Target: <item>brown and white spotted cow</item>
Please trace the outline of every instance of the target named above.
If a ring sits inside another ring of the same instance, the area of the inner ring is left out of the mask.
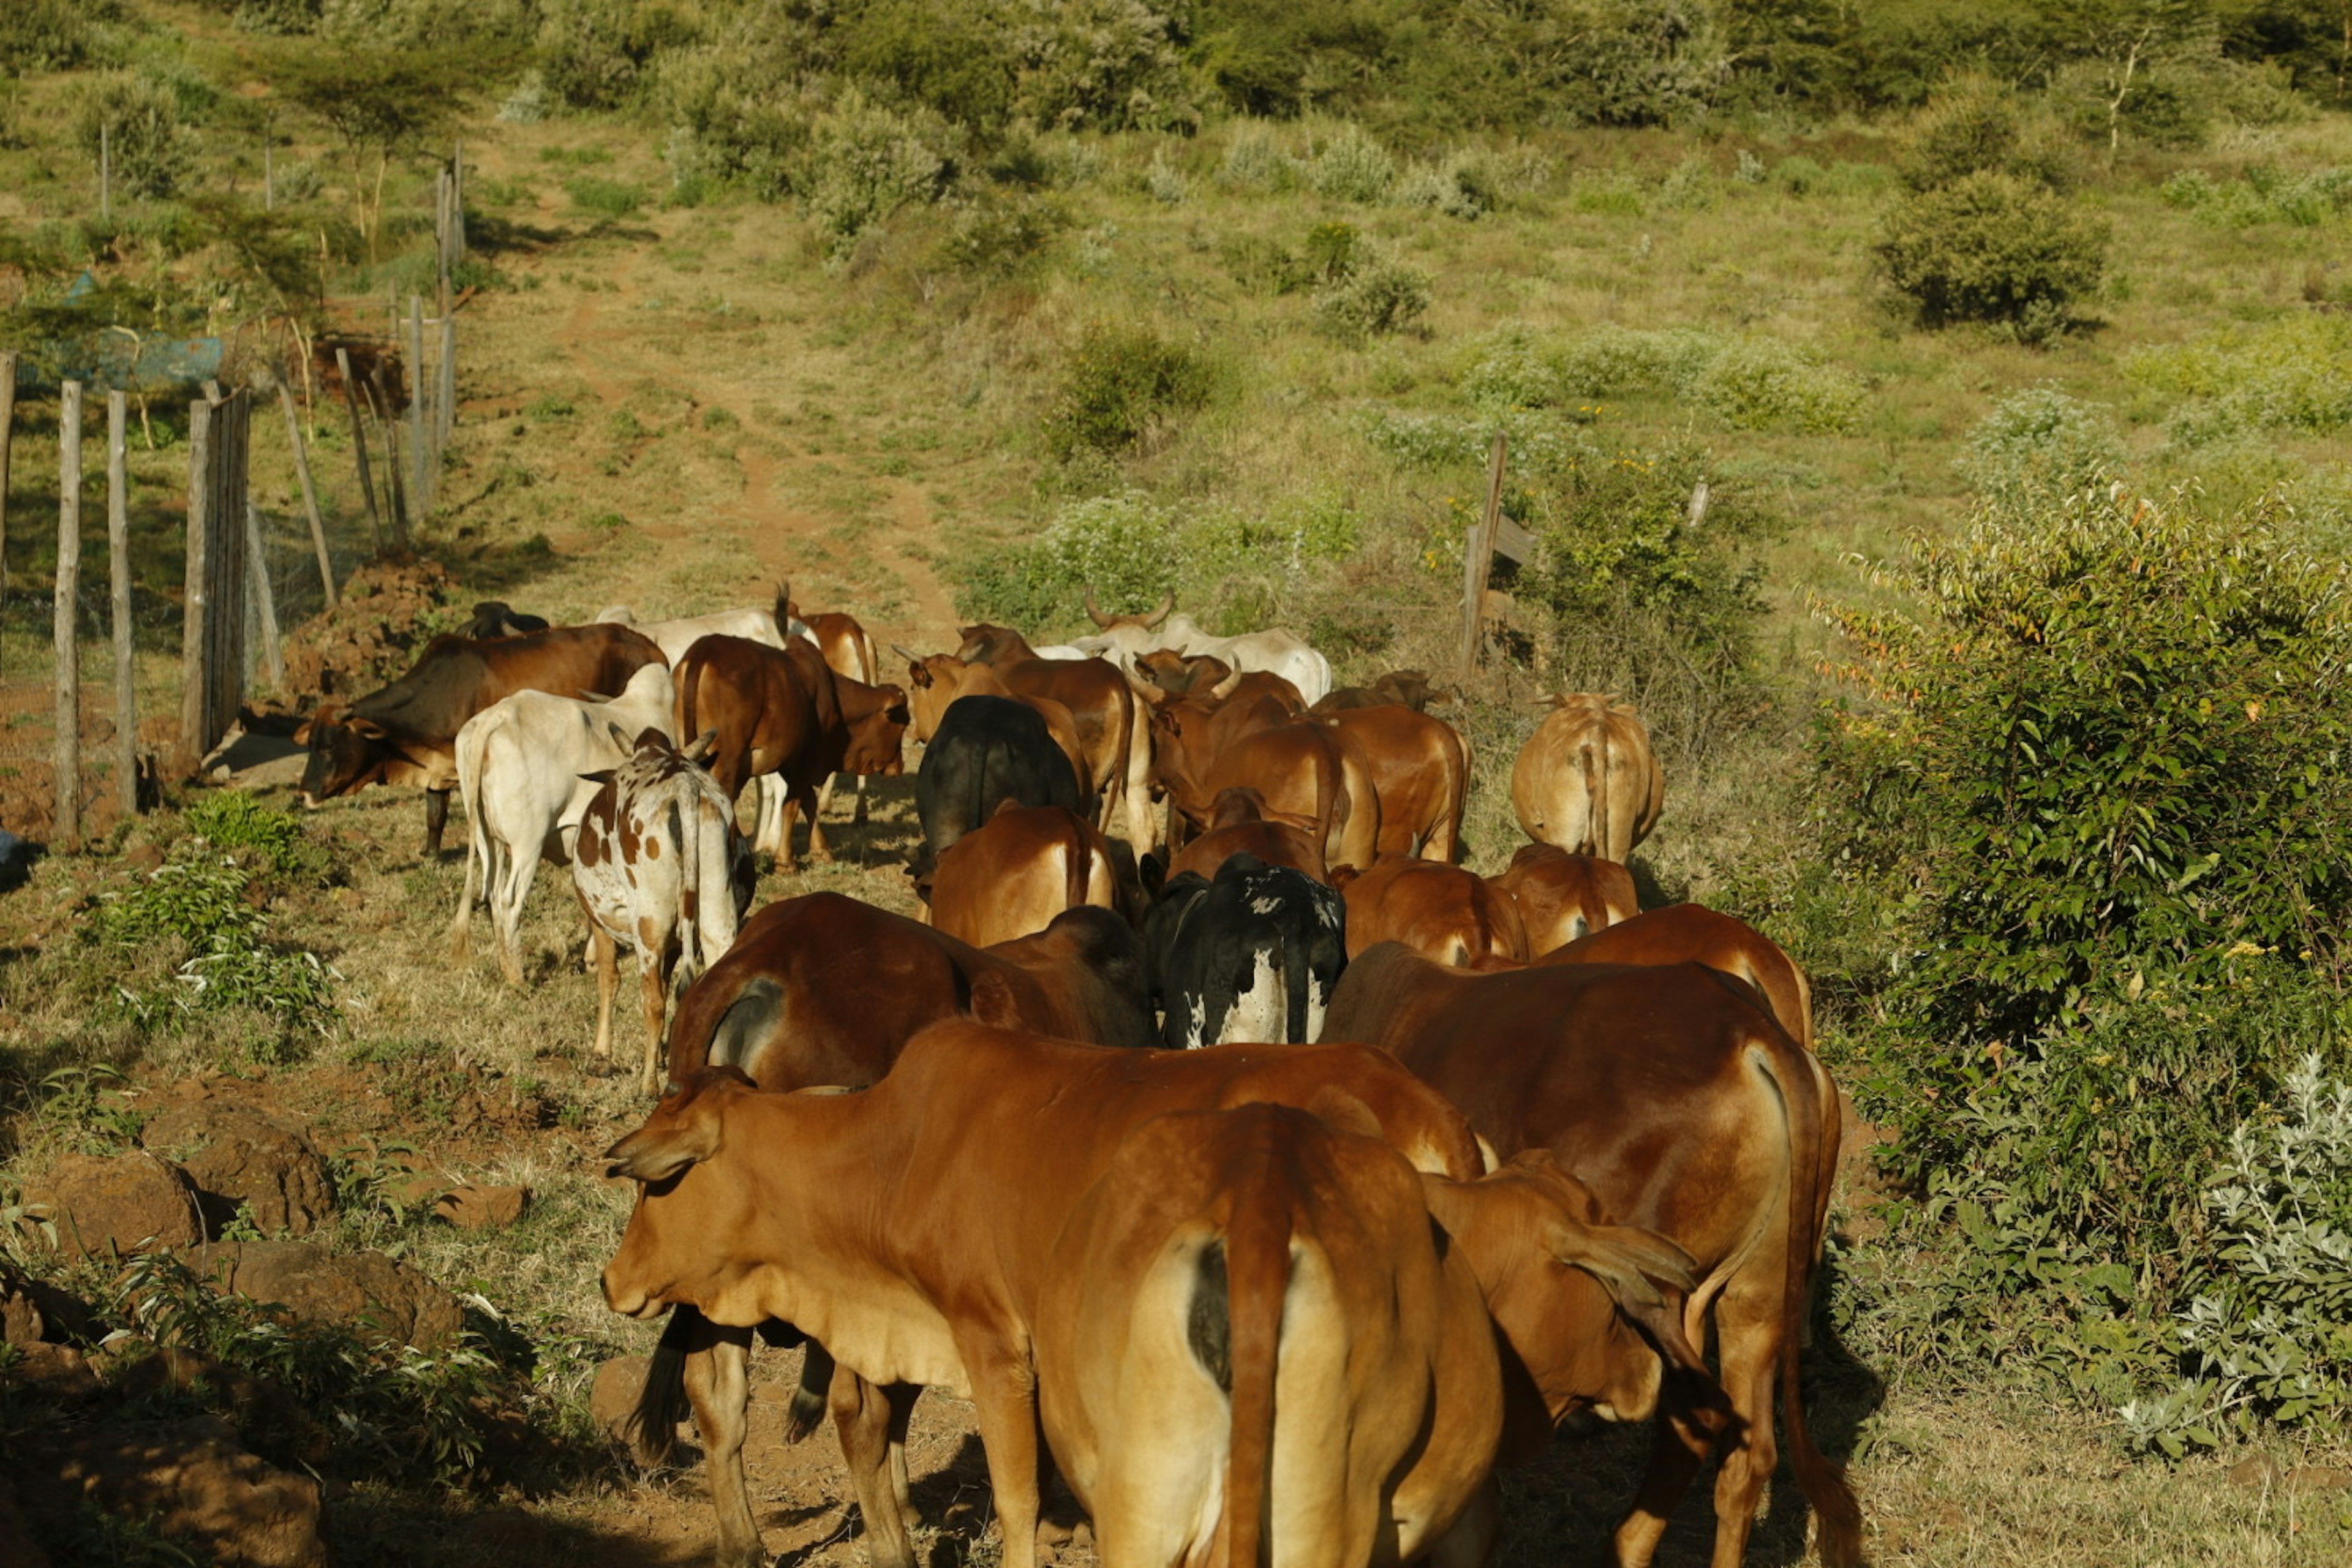
[[[642,1070],[642,1085],[649,1093],[658,1088],[663,1024],[672,976],[685,983],[731,947],[752,887],[752,863],[726,793],[694,759],[695,747],[680,752],[658,728],[647,727],[632,742],[616,730],[615,738],[629,750],[627,760],[604,776],[579,827],[573,859],[574,887],[589,920],[599,977],[600,1007],[594,1050],[600,1064],[609,1064],[617,947],[631,946],[637,955],[647,1038]]]

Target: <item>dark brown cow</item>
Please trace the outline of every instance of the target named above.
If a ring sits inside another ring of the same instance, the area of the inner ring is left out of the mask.
[[[1160,648],[1135,655],[1130,661],[1134,671],[1151,689],[1155,705],[1187,697],[1220,703],[1246,704],[1262,698],[1270,700],[1293,718],[1309,710],[1295,684],[1278,673],[1263,670],[1236,671],[1223,660],[1208,655],[1189,656]]]
[[[1307,818],[1280,816],[1270,811],[1261,792],[1247,786],[1231,786],[1216,796],[1205,832],[1176,852],[1167,866],[1164,880],[1171,881],[1190,871],[1213,879],[1225,860],[1235,854],[1249,853],[1269,865],[1290,867],[1319,881],[1329,881],[1318,826]]]
[[[786,621],[799,620],[807,629],[807,638],[816,645],[828,668],[839,676],[868,685],[878,684],[880,669],[873,639],[855,616],[835,612],[805,615],[786,596]],[[852,821],[861,824],[868,820],[867,780],[865,773],[856,774],[857,796]],[[821,789],[814,815],[821,816],[829,805],[835,780],[829,778]]]
[[[1380,805],[1379,853],[1413,856],[1451,864],[1458,856],[1462,814],[1469,779],[1469,747],[1452,725],[1402,705],[1341,710],[1320,720],[1362,749]]]
[[[1330,714],[1348,710],[1391,705],[1404,706],[1417,712],[1424,711],[1432,692],[1427,673],[1417,670],[1396,670],[1381,676],[1370,687],[1338,687],[1314,704],[1311,711],[1319,714]]]
[[[1664,1306],[1652,1270],[1687,1289],[1687,1260],[1641,1233],[1595,1230],[1555,1206],[1549,1226],[1488,1223],[1489,1195],[1523,1213],[1522,1193],[1421,1176],[1388,1144],[1287,1106],[1260,1104],[1161,1116],[1133,1131],[1071,1215],[1051,1256],[1034,1331],[1040,1416],[1056,1462],[1093,1520],[1106,1564],[1258,1563],[1484,1563],[1501,1522],[1489,1471],[1504,1426],[1505,1381],[1473,1251],[1430,1223],[1442,1204],[1477,1237],[1526,1255],[1488,1259],[1510,1277],[1589,1266],[1583,1306],[1560,1335],[1604,1360],[1617,1315],[1600,1277],[1631,1278],[1616,1289]],[[1634,1334],[1628,1363],[1646,1363],[1654,1386],[1658,1359]],[[1567,1288],[1555,1286],[1543,1320],[1557,1322]]]
[[[1023,806],[1008,801],[982,826],[955,841],[939,858],[929,888],[930,923],[942,932],[982,948],[1041,931],[1065,910],[1089,905],[1133,915],[1133,897],[1123,897],[1114,858],[1100,831],[1073,811],[1058,806]]]
[[[1623,865],[1591,856],[1573,855],[1550,844],[1530,843],[1521,846],[1506,872],[1486,880],[1515,901],[1527,931],[1529,958],[1539,958],[1581,937],[1631,919],[1641,911],[1633,875]]]
[[[306,805],[351,793],[372,783],[421,784],[427,792],[424,857],[437,857],[456,776],[455,741],[466,721],[514,692],[538,689],[570,698],[622,692],[638,668],[664,660],[658,647],[628,626],[595,625],[479,640],[446,636],[434,638],[404,677],[343,709],[324,700],[295,734],[310,750],[299,789]]]
[[[1801,967],[1780,947],[1743,921],[1693,902],[1649,910],[1586,936],[1543,957],[1542,963],[1616,963],[1654,965],[1695,962],[1734,975],[1757,987],[1773,1016],[1801,1045],[1812,1048],[1813,1035],[1809,981]]]
[[[836,1425],[877,1568],[912,1568],[902,1500],[893,1486],[915,1393],[934,1383],[968,1394],[977,1408],[1008,1568],[1034,1568],[1040,1458],[1031,1329],[1064,1221],[1132,1130],[1163,1113],[1267,1101],[1370,1122],[1418,1169],[1471,1179],[1482,1167],[1477,1144],[1451,1107],[1380,1053],[1350,1046],[1222,1047],[1182,1052],[1117,1052],[964,1023],[941,1023],[909,1040],[891,1071],[862,1094],[765,1094],[722,1068],[698,1074],[609,1152],[612,1172],[646,1184],[603,1283],[608,1306],[625,1316],[653,1318],[672,1303],[694,1307],[713,1323],[742,1330],[782,1316],[796,1322],[874,1393],[835,1380]],[[722,1563],[761,1562],[756,1527],[747,1508],[720,1514]],[[697,1405],[732,1403],[697,1387]]]
[[[1351,963],[1326,1016],[1326,1037],[1363,1038],[1385,1047],[1455,1102],[1499,1156],[1548,1147],[1576,1172],[1616,1219],[1667,1237],[1696,1260],[1701,1280],[1685,1310],[1687,1337],[1700,1344],[1711,1312],[1731,1422],[1698,1404],[1687,1381],[1669,1385],[1648,1478],[1616,1542],[1620,1563],[1646,1568],[1679,1496],[1718,1438],[1725,1451],[1717,1488],[1716,1568],[1737,1568],[1776,1456],[1772,1408],[1776,1376],[1792,1468],[1820,1519],[1822,1559],[1832,1568],[1849,1568],[1859,1560],[1859,1507],[1836,1466],[1820,1455],[1805,1427],[1798,1356],[1838,1150],[1837,1093],[1825,1070],[1762,1008],[1751,986],[1704,965],[1553,964],[1488,974],[1465,973],[1385,943]]]
[[[1525,963],[1528,941],[1515,905],[1481,878],[1465,868],[1407,857],[1383,856],[1370,869],[1360,872],[1349,867],[1335,868],[1331,880],[1347,902],[1347,947],[1351,959],[1382,942],[1398,941],[1427,958],[1456,967],[1489,967],[1499,963]]]
[[[1110,830],[1123,819],[1131,843],[1139,855],[1156,843],[1147,797],[1150,734],[1139,722],[1137,701],[1125,677],[1110,663],[1097,659],[1047,659],[1039,658],[1020,634],[1007,627],[984,624],[959,629],[962,639],[957,656],[966,663],[989,665],[1013,696],[1050,698],[1066,705],[1073,717],[1087,763],[1087,773],[1100,802],[1099,824]]]
[[[811,858],[829,858],[816,806],[819,788],[836,772],[893,775],[902,771],[900,740],[909,720],[904,693],[897,685],[873,686],[832,672],[814,646],[796,637],[782,651],[745,638],[721,636],[698,638],[677,668],[677,732],[694,736],[715,730],[717,738],[709,770],[731,800],[753,776],[776,773],[786,786],[774,822],[762,820],[753,837],[754,848],[768,848],[783,869],[793,868],[792,817],[803,805],[809,810]]]
[[[1066,705],[1050,698],[1017,695],[1010,690],[989,665],[967,665],[951,655],[917,656],[895,644],[893,648],[907,658],[912,738],[926,744],[931,740],[950,706],[962,695],[997,696],[1024,703],[1044,716],[1050,734],[1070,762],[1082,798],[1097,798],[1075,720]]]

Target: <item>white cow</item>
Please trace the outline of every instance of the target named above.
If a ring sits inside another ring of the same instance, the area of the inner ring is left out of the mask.
[[[609,1066],[617,949],[625,945],[635,952],[647,1034],[640,1086],[647,1093],[657,1092],[666,1005],[674,984],[680,988],[730,948],[751,889],[751,861],[726,795],[689,748],[682,753],[665,737],[648,733],[629,736],[616,730],[612,737],[628,754],[596,790],[579,824],[572,858],[572,883],[589,920],[601,996],[594,1049],[599,1062]]]
[[[1083,653],[1114,658],[1125,671],[1132,657],[1162,648],[1189,657],[1213,656],[1238,672],[1265,670],[1286,679],[1310,706],[1330,691],[1333,678],[1327,659],[1298,636],[1278,627],[1229,637],[1212,637],[1187,616],[1168,614],[1173,597],[1156,612],[1139,616],[1106,616],[1096,607],[1088,593],[1087,612],[1101,630],[1097,636],[1077,638],[1070,647]]]
[[[611,738],[616,726],[632,737],[648,728],[669,733],[675,686],[666,665],[641,667],[617,699],[595,702],[535,691],[516,692],[469,719],[455,738],[456,765],[469,840],[467,872],[451,931],[453,952],[462,960],[468,952],[469,923],[478,885],[490,911],[502,971],[509,984],[521,984],[520,928],[523,906],[541,859],[568,862],[572,835],[597,785],[581,775],[617,766],[629,753]]]
[[[595,621],[627,625],[655,642],[674,667],[697,639],[704,636],[721,635],[738,637],[782,649],[788,637],[801,637],[814,644],[817,641],[810,627],[789,612],[789,587],[779,585],[772,607],[751,606],[638,625],[628,606],[615,605],[600,612]]]

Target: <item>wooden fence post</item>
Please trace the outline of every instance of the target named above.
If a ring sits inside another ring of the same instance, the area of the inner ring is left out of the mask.
[[[383,529],[369,460],[365,431],[359,395],[347,350],[339,347],[336,351],[336,363],[341,382],[352,426],[358,476],[371,527],[373,548],[380,552],[383,543]]]
[[[1501,510],[1501,500],[1507,450],[1507,437],[1498,431],[1492,444],[1486,499],[1480,520],[1474,525],[1465,542],[1464,589],[1464,630],[1459,669],[1465,678],[1475,669],[1480,648],[1485,597]]]
[[[454,411],[457,385],[456,367],[457,332],[453,310],[445,310],[440,324],[440,355],[437,369],[437,392],[436,400],[436,438],[435,444],[436,474],[439,467],[438,455],[446,449],[454,429]]]
[[[238,537],[246,505],[250,398],[243,390],[226,398],[196,402],[191,407],[186,605],[183,655],[182,765],[193,772],[235,719],[244,690],[246,566],[250,552]]]
[[[299,482],[316,555],[327,607],[331,609],[338,604],[338,594],[318,502],[307,458],[306,444],[290,389],[281,379],[278,388],[282,409],[288,426]]]
[[[420,524],[432,511],[432,477],[428,468],[429,448],[426,437],[426,387],[421,299],[412,293],[407,329],[410,448],[410,474],[408,489],[413,521]]]
[[[127,401],[124,392],[110,391],[108,407],[108,528],[114,667],[116,740],[114,767],[118,808],[123,816],[136,815],[139,808],[138,749],[131,566],[128,535]]]
[[[258,613],[265,668],[274,687],[282,687],[284,677],[282,649],[258,508],[248,499],[245,508],[247,545],[249,552],[248,595]]]
[[[56,665],[56,733],[54,755],[54,838],[69,846],[80,836],[79,696],[77,618],[80,547],[81,429],[83,388],[79,381],[65,381],[61,386],[59,421],[60,449],[58,546],[53,595]]]
[[[110,125],[102,121],[100,129],[100,221],[110,221]]]
[[[18,353],[14,350],[0,350],[0,598],[5,598],[9,585],[7,562],[5,521],[9,489]]]
[[[190,404],[188,503],[186,526],[180,754],[174,757],[174,771],[193,773],[210,745],[202,735],[207,709],[205,654],[213,611],[209,591],[211,557],[216,531],[213,525],[210,482],[215,421],[213,404],[201,398]]]
[[[404,480],[399,427],[387,385],[380,366],[373,373],[369,392],[386,440],[390,498],[395,547],[404,552],[409,548],[410,503]]]

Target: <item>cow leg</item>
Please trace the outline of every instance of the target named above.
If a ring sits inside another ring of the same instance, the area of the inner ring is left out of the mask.
[[[451,790],[446,788],[436,790],[428,788],[425,793],[425,831],[420,857],[429,862],[437,859],[441,850],[443,836],[448,816]]]
[[[503,974],[509,985],[522,986],[520,927],[525,907],[541,856],[541,847],[534,842],[512,847],[493,910],[499,960]]]
[[[749,1420],[748,1355],[751,1330],[710,1326],[713,1342],[708,1348],[690,1351],[686,1357],[685,1384],[704,1446],[706,1472],[719,1521],[719,1568],[764,1568],[764,1553],[751,1510],[741,1453]]]
[[[1696,1378],[1669,1371],[1664,1384],[1654,1428],[1652,1457],[1632,1512],[1613,1538],[1617,1568],[1649,1568],[1672,1515],[1708,1454],[1715,1448],[1722,1431],[1722,1416],[1706,1407],[1703,1386]]]
[[[810,831],[809,836],[809,856],[811,859],[829,861],[832,858],[831,851],[824,842],[820,803],[812,797],[808,804]]]
[[[1759,1501],[1779,1459],[1772,1408],[1773,1377],[1780,1354],[1796,1355],[1797,1346],[1782,1342],[1776,1302],[1744,1314],[1730,1292],[1717,1310],[1720,1381],[1740,1426],[1723,1453],[1715,1490],[1717,1528],[1712,1568],[1740,1568]]]
[[[919,1389],[907,1384],[887,1389],[871,1385],[846,1369],[835,1367],[827,1398],[856,1500],[864,1522],[869,1568],[913,1568],[915,1558],[908,1529],[908,1508],[903,1477],[906,1417]]]
[[[1490,1475],[1453,1526],[1429,1544],[1425,1559],[1430,1568],[1483,1568],[1490,1561],[1500,1535],[1501,1508],[1497,1485]]]
[[[1041,1443],[1034,1371],[996,1352],[967,1352],[963,1358],[971,1377],[979,1432],[983,1444],[1002,1538],[1002,1568],[1036,1568],[1036,1531],[1039,1510],[1039,1471]]]
[[[636,933],[642,1003],[646,1038],[640,1079],[641,1090],[648,1094],[656,1093],[667,988],[667,960],[671,956],[669,941],[653,929],[651,921],[640,918]]]
[[[593,1054],[600,1071],[609,1068],[611,1061],[611,1017],[617,984],[617,944],[601,924],[591,921],[590,948],[599,984],[599,1011]]]
[[[856,798],[854,809],[853,824],[862,826],[869,821],[868,775],[861,773],[856,776]]]

